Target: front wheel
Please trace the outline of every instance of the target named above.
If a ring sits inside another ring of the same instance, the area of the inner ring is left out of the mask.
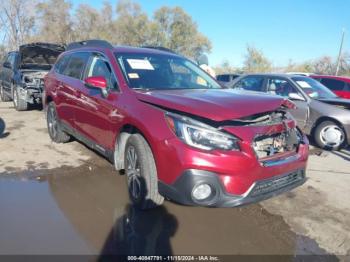
[[[340,126],[335,123],[331,121],[324,121],[319,124],[316,128],[314,134],[314,139],[318,146],[323,149],[330,150],[337,150],[341,149],[344,145],[345,141],[345,134],[343,130]]]
[[[164,199],[158,192],[158,180],[156,167],[152,152],[146,140],[139,134],[132,134],[129,138],[126,144],[124,157],[125,171],[127,179],[127,183],[129,191],[129,195],[134,205],[141,209],[148,209],[156,207],[163,203]]]
[[[19,96],[18,88],[14,87],[12,88],[13,92],[13,104],[16,110],[19,111],[26,111],[28,108],[28,103],[23,99]]]

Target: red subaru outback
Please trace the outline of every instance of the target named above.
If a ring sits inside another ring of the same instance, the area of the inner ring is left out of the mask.
[[[236,93],[232,90],[224,89],[212,78],[191,61],[172,52],[152,48],[114,47],[105,41],[91,40],[69,45],[45,79],[47,120],[49,135],[54,142],[60,143],[69,141],[72,136],[104,155],[113,162],[117,170],[125,170],[130,197],[133,203],[143,209],[150,208],[161,204],[165,198],[187,205],[230,207],[258,201],[292,189],[304,183],[308,152],[308,141],[298,128],[288,112],[295,105],[289,101],[277,96]]]

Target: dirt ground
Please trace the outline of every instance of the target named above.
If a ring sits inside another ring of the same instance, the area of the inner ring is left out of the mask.
[[[127,253],[135,249],[144,253],[185,254],[276,254],[294,255],[298,254],[335,255],[345,262],[350,253],[350,151],[332,152],[316,151],[322,154],[312,154],[310,158],[307,172],[308,180],[303,186],[293,191],[254,205],[230,209],[216,209],[185,207],[168,202],[160,209],[146,213],[135,210],[129,205],[124,177],[117,174],[110,163],[81,144],[75,141],[65,144],[55,144],[51,142],[47,133],[45,118],[42,111],[34,110],[23,112],[16,112],[10,103],[0,102],[0,117],[5,125],[0,137],[0,254],[80,254]],[[127,234],[133,234],[133,240],[131,245]],[[149,246],[142,244],[146,240]]]

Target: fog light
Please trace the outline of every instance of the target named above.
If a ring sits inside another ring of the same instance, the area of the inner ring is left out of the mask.
[[[211,187],[207,184],[201,184],[194,187],[192,193],[193,197],[197,200],[203,200],[207,198],[211,195],[212,191]]]

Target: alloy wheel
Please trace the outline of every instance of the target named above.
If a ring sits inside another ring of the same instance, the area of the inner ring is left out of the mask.
[[[58,130],[57,131],[58,127],[57,116],[54,108],[52,107],[51,106],[48,110],[48,123],[49,131],[52,138],[56,137]]]
[[[139,161],[137,153],[134,147],[130,145],[127,149],[126,154],[126,172],[128,184],[129,191],[131,195],[134,200],[139,200],[141,196],[142,185],[141,184],[141,173]]]

